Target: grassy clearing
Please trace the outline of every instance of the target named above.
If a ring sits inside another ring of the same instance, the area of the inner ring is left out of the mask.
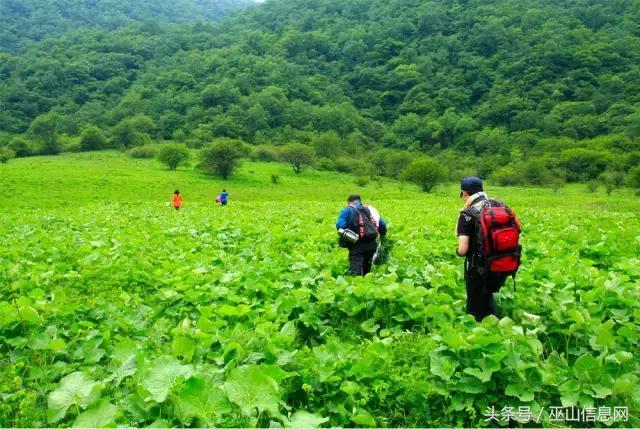
[[[267,426],[273,421],[283,425],[408,426],[487,425],[482,415],[486,407],[525,406],[544,413],[542,425],[549,426],[549,406],[628,406],[633,420],[614,425],[636,425],[639,400],[637,347],[639,338],[640,222],[633,200],[626,191],[587,193],[585,186],[569,186],[556,193],[546,189],[489,189],[489,193],[510,203],[523,222],[525,254],[516,292],[507,285],[498,296],[504,319],[489,318],[479,325],[465,315],[461,259],[454,257],[454,224],[461,201],[454,183],[429,194],[418,193],[414,187],[387,180],[357,188],[348,175],[310,171],[297,175],[283,164],[247,163],[229,182],[217,181],[187,167],[172,173],[153,160],[132,160],[117,151],[13,160],[0,168],[4,192],[0,229],[0,260],[3,272],[0,300],[0,396],[0,426],[174,425]],[[365,278],[345,278],[346,252],[337,247],[333,223],[347,194],[357,190],[388,219],[395,246],[391,262]],[[184,193],[186,207],[178,213],[165,205],[176,187]],[[223,186],[232,193],[229,207],[217,207],[212,201]],[[281,184],[271,184],[272,173],[281,176]]]

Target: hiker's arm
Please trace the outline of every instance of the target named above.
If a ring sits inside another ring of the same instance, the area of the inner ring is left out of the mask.
[[[336,229],[347,229],[348,227],[348,208],[343,208],[340,213],[338,219],[336,223]]]
[[[456,226],[456,234],[458,238],[458,246],[455,252],[460,256],[465,256],[469,250],[470,237],[473,231],[472,218],[465,213],[461,213],[458,219]]]
[[[386,236],[387,232],[387,226],[385,221],[381,218],[380,217],[379,223],[379,227],[378,227],[381,237],[382,237]]]
[[[456,251],[456,253],[460,256],[466,256],[467,253],[469,249],[469,236],[465,235],[459,235],[458,238],[458,247]]]

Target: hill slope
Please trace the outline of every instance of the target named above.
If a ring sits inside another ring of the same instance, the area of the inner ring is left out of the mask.
[[[0,52],[14,52],[29,41],[38,41],[48,37],[56,37],[71,29],[80,28],[100,28],[111,30],[136,22],[181,23],[216,20],[234,10],[254,4],[251,0],[57,0],[53,1],[33,0],[0,0],[0,15],[2,23],[0,27]]]
[[[89,122],[108,130],[132,115],[144,114],[155,120],[155,137],[182,139],[203,143],[220,136],[240,138],[253,143],[328,140],[333,144],[332,156],[352,156],[362,148],[391,147],[434,154],[451,147],[465,156],[482,155],[491,158],[478,174],[486,175],[508,162],[553,154],[543,162],[551,169],[563,150],[586,149],[583,158],[603,159],[585,179],[594,178],[606,168],[626,171],[640,159],[640,3],[632,1],[553,0],[517,1],[382,0],[345,2],[337,0],[273,0],[215,24],[131,26],[113,31],[97,30],[66,33],[64,37],[31,46],[23,54],[2,56],[0,95],[4,109],[0,116],[0,128],[10,133],[23,133],[35,117],[52,110],[62,114],[59,131],[75,135]]]

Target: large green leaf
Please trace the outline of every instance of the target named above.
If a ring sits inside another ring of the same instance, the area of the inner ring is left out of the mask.
[[[186,362],[191,362],[196,346],[195,342],[191,338],[183,336],[179,336],[174,339],[172,343],[172,351],[175,356],[183,357]]]
[[[628,373],[615,380],[613,388],[613,394],[619,395],[630,394],[633,390],[637,388],[638,382],[638,378],[635,374]]]
[[[377,426],[375,418],[366,410],[362,409],[358,409],[355,415],[351,417],[352,421],[357,424],[364,427],[375,427]]]
[[[156,360],[152,366],[145,371],[145,376],[141,384],[151,395],[151,399],[159,403],[164,402],[169,394],[180,379],[185,379],[191,376],[193,372],[192,368],[187,365],[182,365],[174,356],[162,356]]]
[[[74,424],[73,427],[80,428],[102,428],[115,427],[119,412],[117,407],[106,400],[102,400],[97,406],[91,408],[79,415]]]
[[[179,416],[182,423],[187,424],[190,419],[195,418],[199,420],[200,424],[210,427],[215,426],[218,419],[222,415],[231,411],[231,405],[228,400],[224,391],[219,387],[207,382],[203,377],[195,376],[186,381],[185,386],[176,397],[175,401]]]
[[[490,371],[484,371],[478,368],[465,368],[463,372],[472,375],[480,380],[484,383],[488,382],[491,378],[492,372]]]
[[[600,378],[601,374],[601,367],[600,363],[596,359],[596,358],[589,354],[584,354],[575,361],[573,369],[576,376],[581,382],[586,383],[590,383],[594,382]]]
[[[512,383],[507,386],[505,390],[505,395],[513,396],[517,397],[520,401],[524,402],[528,402],[534,400],[534,395],[532,387],[521,383]]]
[[[37,311],[37,310],[30,306],[24,306],[19,309],[20,315],[23,321],[30,323],[37,324],[42,323],[43,319],[42,318]]]
[[[561,395],[561,402],[563,406],[567,407],[576,406],[580,396],[580,384],[576,379],[572,379],[567,381],[558,387],[558,389]]]
[[[430,366],[431,372],[444,380],[449,380],[454,373],[458,365],[456,361],[450,357],[434,351],[430,353],[430,359],[431,357]]]
[[[137,365],[136,358],[135,354],[132,354],[127,357],[124,360],[107,379],[105,379],[106,382],[115,381],[115,385],[119,385],[122,381],[125,378],[135,374],[137,370]]]
[[[280,397],[278,383],[270,377],[264,374],[259,366],[251,365],[236,368],[231,372],[224,386],[228,396],[231,401],[239,406],[245,415],[254,418],[256,409],[260,412],[267,412],[272,416],[279,416],[280,414],[278,406]]]
[[[54,423],[64,418],[69,407],[74,405],[82,409],[86,408],[98,399],[100,393],[101,385],[93,380],[85,373],[80,371],[72,373],[61,379],[58,388],[49,394],[48,401],[47,419],[49,423]]]
[[[613,320],[609,319],[604,323],[599,326],[596,332],[595,343],[600,346],[613,347],[615,344],[614,334],[613,336],[612,330],[615,324]]]
[[[291,417],[288,427],[299,428],[314,428],[318,427],[329,420],[327,417],[322,417],[319,415],[310,413],[304,410],[297,410]]]

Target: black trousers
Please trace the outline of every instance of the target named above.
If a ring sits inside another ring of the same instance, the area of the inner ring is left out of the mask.
[[[495,290],[504,283],[505,279],[503,277],[481,276],[475,269],[467,269],[465,272],[465,278],[467,298],[466,307],[467,313],[473,315],[477,321],[481,321],[485,317],[492,314],[497,316],[497,308],[493,294],[487,290]]]
[[[373,241],[363,242],[357,242],[354,246],[349,248],[350,273],[353,275],[358,275],[363,276],[370,272],[372,263],[372,259],[377,247],[377,243],[374,239]]]

